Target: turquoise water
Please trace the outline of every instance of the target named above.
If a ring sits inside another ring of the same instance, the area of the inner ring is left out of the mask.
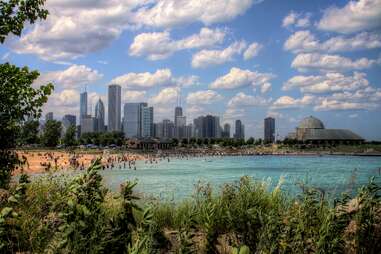
[[[235,157],[209,157],[185,159],[171,159],[170,162],[163,160],[156,164],[148,164],[143,161],[137,162],[137,170],[123,169],[106,170],[102,172],[106,184],[113,190],[117,191],[121,183],[127,180],[137,180],[138,184],[135,190],[145,195],[159,198],[177,200],[188,197],[192,194],[195,185],[199,181],[210,183],[217,188],[225,183],[231,183],[246,175],[257,179],[269,181],[271,186],[276,186],[280,178],[284,178],[283,189],[291,193],[296,193],[301,190],[296,183],[303,182],[311,186],[321,188],[333,195],[346,191],[350,192],[361,185],[366,184],[371,176],[378,176],[375,180],[381,184],[381,178],[379,170],[381,166],[381,157],[337,156],[239,156]]]

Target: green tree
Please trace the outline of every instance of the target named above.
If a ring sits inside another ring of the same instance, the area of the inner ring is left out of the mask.
[[[76,127],[74,125],[70,125],[68,129],[66,131],[63,139],[63,143],[67,146],[72,146],[76,144],[76,138],[75,140],[76,132]]]
[[[60,137],[62,128],[61,123],[61,122],[54,120],[48,120],[45,125],[44,132],[42,138],[42,144],[48,147],[56,147],[59,142]]]
[[[253,145],[255,141],[253,137],[250,137],[246,142],[247,145]]]
[[[31,144],[38,144],[39,142],[38,131],[39,133],[38,127],[39,129],[39,121],[35,120],[31,120],[24,122],[24,123],[20,129],[20,133],[19,135],[18,142],[16,142],[20,145]]]
[[[25,23],[28,22],[32,24],[39,19],[47,19],[48,11],[42,8],[46,0],[10,0],[6,1],[0,1],[0,9],[1,13],[0,20],[0,42],[3,43],[8,34],[11,33],[15,35],[20,36]]]
[[[8,184],[10,179],[11,173],[18,162],[17,154],[11,149],[16,147],[16,138],[20,129],[20,126],[26,117],[39,118],[41,111],[41,107],[47,100],[47,96],[50,95],[53,88],[53,84],[48,84],[36,89],[32,87],[32,83],[40,74],[36,71],[31,71],[26,67],[20,68],[10,64],[0,64],[0,151],[0,188],[5,188]]]

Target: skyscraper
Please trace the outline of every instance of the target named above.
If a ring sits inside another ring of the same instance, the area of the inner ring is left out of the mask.
[[[64,115],[64,117],[62,119],[62,124],[65,129],[69,128],[71,125],[76,126],[76,116],[74,115],[66,114],[68,115]]]
[[[153,131],[154,133],[153,126],[153,107],[149,107],[145,106],[141,108],[141,136],[144,137],[153,137]]]
[[[98,102],[96,103],[95,110],[95,131],[98,132],[104,132],[105,130],[105,111],[103,101],[99,98]]]
[[[53,112],[48,112],[45,116],[45,120],[48,121],[49,120],[53,120]]]
[[[201,116],[195,119],[194,118],[194,123],[193,136],[199,138],[217,138],[221,137],[221,130],[219,118],[218,116],[208,115],[206,116]]]
[[[91,133],[95,132],[96,128],[96,123],[95,118],[90,115],[86,115],[88,116],[84,116],[82,120],[81,131],[81,135],[85,133]]]
[[[175,126],[174,128],[174,123],[168,119],[164,119],[163,122],[163,137],[166,138],[173,138],[174,136],[174,132]]]
[[[275,140],[275,119],[271,117],[268,117],[264,119],[264,142],[267,143],[273,143]]]
[[[222,137],[226,138],[230,138],[230,131],[231,127],[230,124],[226,123],[225,122],[224,127]]]
[[[84,117],[87,117],[87,93],[86,91],[80,94],[80,124],[82,127],[82,121]]]
[[[120,131],[121,129],[121,87],[118,85],[113,84],[108,86],[108,131]]]
[[[235,133],[234,138],[239,139],[244,139],[245,137],[245,131],[244,126],[241,121],[242,120],[236,120],[235,123]]]
[[[147,107],[147,103],[125,103],[124,106],[123,128],[124,134],[125,132],[125,137],[132,138],[136,138],[141,137],[141,110],[143,107]]]

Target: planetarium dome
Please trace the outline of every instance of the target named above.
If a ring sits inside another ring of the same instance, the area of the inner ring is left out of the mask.
[[[323,129],[325,128],[323,122],[320,120],[312,116],[310,116],[305,118],[304,118],[299,125],[298,129]]]

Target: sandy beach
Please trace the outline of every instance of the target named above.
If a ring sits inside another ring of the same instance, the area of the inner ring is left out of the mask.
[[[37,173],[41,173],[50,171],[80,170],[86,169],[94,160],[101,158],[101,162],[103,166],[113,165],[116,162],[121,162],[121,161],[133,163],[137,160],[144,160],[146,156],[130,152],[116,154],[112,154],[108,151],[104,151],[100,150],[89,153],[83,152],[51,151],[47,150],[29,151],[17,150],[18,157],[23,162],[23,165],[19,166],[14,173],[16,175],[22,172],[30,174]]]

